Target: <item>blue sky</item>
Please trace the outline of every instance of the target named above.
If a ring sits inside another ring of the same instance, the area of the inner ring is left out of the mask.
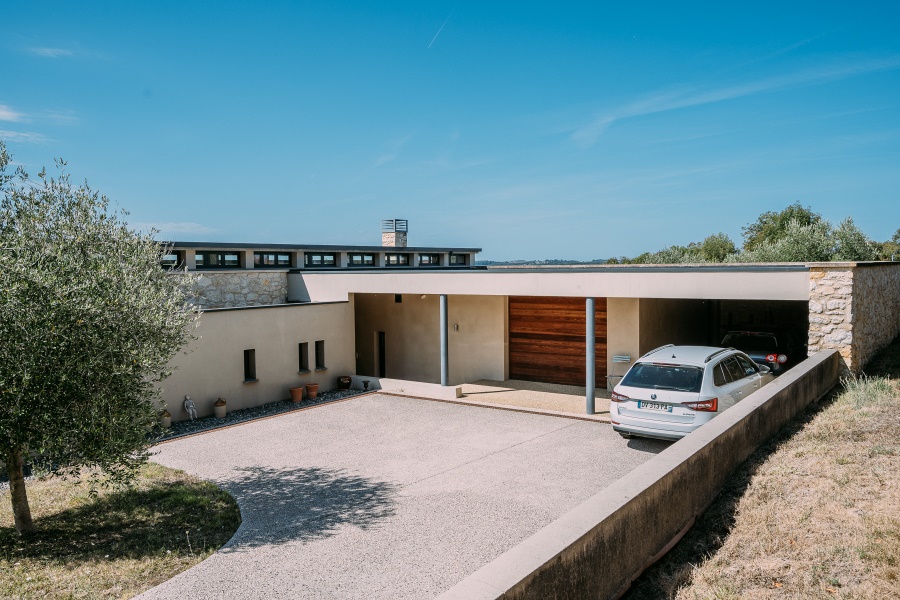
[[[381,218],[407,218],[412,245],[483,247],[482,259],[602,258],[688,243],[722,230],[740,243],[740,228],[761,213],[799,201],[836,223],[848,215],[872,238],[885,241],[900,227],[900,11],[895,3],[603,3],[362,2],[85,2],[20,2],[4,7],[0,39],[0,133],[17,160],[33,172],[62,156],[75,179],[84,179],[131,213],[129,222],[138,227],[156,226],[167,239],[294,243],[379,244]]]

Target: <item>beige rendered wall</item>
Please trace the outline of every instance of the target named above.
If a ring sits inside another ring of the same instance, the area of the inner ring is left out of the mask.
[[[607,298],[607,375],[623,376],[630,365],[641,355],[639,334],[640,328],[640,300],[636,298]],[[631,357],[631,363],[613,364],[613,355],[627,355]]]
[[[354,341],[354,314],[352,302],[294,305],[207,311],[203,313],[197,333],[200,337],[189,346],[187,352],[178,354],[172,361],[174,372],[162,385],[162,397],[175,421],[189,418],[183,408],[183,395],[191,395],[199,416],[213,414],[212,404],[219,397],[225,397],[229,411],[289,398],[289,388],[310,383],[318,383],[322,391],[336,387],[336,377],[355,374]],[[245,384],[243,354],[244,349],[255,349],[257,382]],[[299,342],[308,342],[311,373],[299,374],[298,346]],[[325,371],[315,371],[315,344],[317,340],[325,340]]]
[[[440,382],[440,357],[439,296],[404,294],[400,303],[395,302],[395,294],[355,294],[356,321],[357,373],[369,375],[376,375],[376,357],[377,331],[385,332],[385,376],[389,378],[435,383]],[[450,384],[454,385],[479,379],[501,379],[505,378],[506,352],[506,301],[504,297],[473,296],[450,296],[448,300],[449,336]]]

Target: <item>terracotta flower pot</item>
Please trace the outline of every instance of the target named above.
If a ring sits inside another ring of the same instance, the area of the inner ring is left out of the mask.
[[[291,397],[291,401],[294,403],[299,403],[302,401],[304,392],[304,386],[294,387],[289,389]]]
[[[314,399],[317,397],[318,385],[319,384],[314,383],[308,384],[306,386],[307,395],[309,399]]]
[[[224,398],[219,398],[214,404],[214,409],[216,419],[224,419],[226,416],[226,402]]]

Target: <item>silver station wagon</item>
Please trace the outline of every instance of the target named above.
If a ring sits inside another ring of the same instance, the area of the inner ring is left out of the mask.
[[[762,387],[774,378],[767,366],[759,366],[743,352],[730,348],[667,345],[647,353],[635,362],[612,392],[610,410],[613,429],[625,437],[637,436],[673,440],[681,438]]]

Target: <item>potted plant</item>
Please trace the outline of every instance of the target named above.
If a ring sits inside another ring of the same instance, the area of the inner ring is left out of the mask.
[[[314,399],[317,397],[318,385],[317,383],[310,383],[305,386],[306,387],[307,395],[309,399]]]
[[[160,414],[160,423],[161,427],[166,428],[171,427],[171,413],[165,409],[163,409]]]
[[[226,399],[219,397],[214,404],[215,417],[219,419],[224,419],[226,416]]]
[[[352,382],[352,377],[348,376],[339,376],[337,380],[339,390],[349,390]]]
[[[303,400],[304,389],[303,385],[302,386],[289,388],[292,403],[299,403]]]

